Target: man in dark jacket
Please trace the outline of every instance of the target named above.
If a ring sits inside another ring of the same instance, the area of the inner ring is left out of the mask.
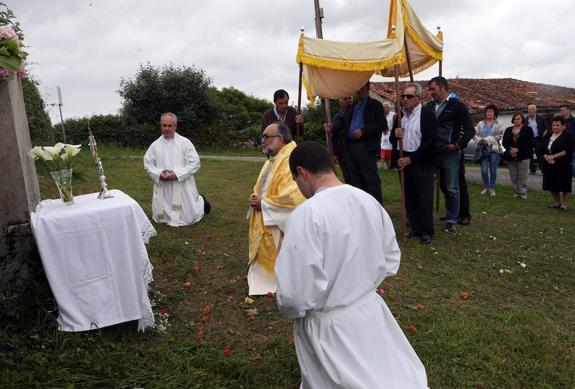
[[[560,108],[560,114],[564,119],[565,120],[566,132],[569,133],[573,136],[575,136],[575,119],[571,114],[571,110],[569,106],[567,105],[562,105]],[[573,154],[572,172],[572,176],[575,177],[575,151]]]
[[[293,139],[303,135],[303,117],[301,114],[297,114],[296,110],[288,105],[289,101],[289,94],[284,89],[275,90],[273,97],[274,103],[274,107],[267,110],[262,114],[261,123],[261,133],[271,124],[278,121],[286,123],[290,130]],[[298,124],[299,126],[299,134],[298,131]]]
[[[403,103],[403,113],[401,121],[401,128],[396,128],[390,135],[390,141],[396,151],[398,139],[403,139],[403,157],[398,159],[397,164],[399,169],[404,171],[406,209],[411,229],[409,236],[419,236],[421,245],[427,245],[431,243],[434,230],[433,225],[434,156],[437,128],[437,124],[434,112],[421,105],[422,87],[416,83],[411,83],[405,87],[401,96]]]
[[[324,124],[324,129],[329,132],[337,132],[341,137],[343,148],[343,158],[349,180],[347,183],[363,190],[370,194],[379,202],[383,204],[382,188],[377,166],[377,156],[380,150],[381,136],[383,130],[387,128],[386,120],[382,104],[376,100],[369,97],[370,84],[369,80],[356,94],[355,102],[346,109],[343,121],[331,124]]]
[[[431,79],[428,84],[429,91],[433,99],[426,106],[434,112],[437,119],[438,128],[435,147],[435,162],[439,171],[444,184],[442,189],[444,190],[446,213],[446,223],[444,231],[451,233],[456,233],[456,223],[469,224],[470,219],[469,208],[469,197],[464,175],[464,166],[462,160],[462,153],[475,132],[468,109],[458,98],[449,94],[447,80],[443,77],[439,76]],[[460,208],[463,203],[468,215],[462,214]],[[460,183],[466,185],[461,185],[463,190],[460,191]]]
[[[537,166],[538,164],[541,171],[543,170],[543,165],[542,167],[543,160],[540,148],[541,141],[543,138],[546,128],[545,120],[541,116],[537,114],[537,108],[535,104],[530,104],[527,108],[528,114],[526,118],[527,122],[526,124],[533,130],[534,138],[533,142],[534,146],[533,154],[530,159],[530,164],[529,166],[531,175],[535,174]]]
[[[343,175],[345,182],[349,182],[349,178],[343,157],[343,144],[342,133],[337,132],[333,131],[331,134],[331,138],[332,148],[334,156],[335,162],[339,165]],[[343,123],[345,115],[347,108],[352,102],[352,98],[350,97],[339,99],[340,112],[339,110],[332,118],[332,123],[336,123],[335,127],[339,126],[343,127]]]

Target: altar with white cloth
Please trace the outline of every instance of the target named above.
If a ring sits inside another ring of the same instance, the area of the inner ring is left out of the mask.
[[[113,199],[97,200],[98,193],[76,196],[72,205],[66,205],[60,200],[43,200],[31,215],[32,228],[45,272],[58,306],[59,314],[57,319],[60,330],[70,332],[91,330],[138,319],[138,329],[142,331],[154,325],[154,318],[147,292],[148,285],[152,280],[152,268],[145,245],[156,231],[137,202],[120,190],[112,190]]]

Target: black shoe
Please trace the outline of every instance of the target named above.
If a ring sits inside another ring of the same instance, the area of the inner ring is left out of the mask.
[[[458,222],[458,224],[465,225],[469,225],[471,220],[471,217],[469,216],[465,216],[467,217],[461,217]]]
[[[440,216],[440,220],[443,221],[444,221],[448,218],[444,215],[442,216]]]
[[[432,240],[431,236],[430,235],[426,233],[422,233],[421,235],[420,233],[420,244],[423,245],[427,245],[431,244]]]
[[[406,238],[411,238],[419,236],[420,235],[412,230],[411,230],[407,233]]]
[[[211,211],[211,205],[206,198],[205,195],[200,195],[203,197],[204,201],[204,215],[208,215]]]
[[[450,233],[456,233],[456,225],[455,223],[447,222],[445,226],[444,231]]]

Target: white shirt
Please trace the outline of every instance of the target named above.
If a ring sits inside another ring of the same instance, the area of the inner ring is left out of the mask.
[[[412,111],[411,114],[407,114],[405,111],[401,120],[403,130],[404,128],[403,143],[404,151],[410,152],[414,152],[420,147],[422,134],[421,133],[420,122],[422,106],[420,102]]]

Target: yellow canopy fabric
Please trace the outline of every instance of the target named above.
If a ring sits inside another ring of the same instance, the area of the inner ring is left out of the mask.
[[[425,29],[405,0],[391,0],[388,33],[388,39],[370,42],[340,42],[307,37],[301,34],[299,40],[296,61],[302,64],[302,82],[307,92],[308,98],[312,103],[317,96],[330,99],[337,99],[350,96],[362,87],[371,77],[376,72],[385,76],[393,75],[394,65],[400,65],[400,74],[407,73],[407,61],[404,49],[404,32],[406,33],[409,52],[413,69],[419,71],[423,70],[442,58],[442,42],[441,37],[435,37]],[[391,25],[395,25],[395,34],[393,34]]]
[[[391,27],[394,22],[401,18],[403,22],[399,24],[405,28],[405,40],[413,73],[418,73],[428,68],[437,62],[443,60],[443,35],[440,30],[435,36],[425,28],[411,7],[406,0],[392,0],[390,4],[389,20],[387,36],[389,40],[394,38],[394,34]],[[405,77],[409,76],[409,72],[407,60],[400,65],[399,73],[400,77]],[[395,71],[393,67],[387,67],[377,73],[385,77],[394,77]],[[398,39],[404,35],[396,28],[396,35]]]

